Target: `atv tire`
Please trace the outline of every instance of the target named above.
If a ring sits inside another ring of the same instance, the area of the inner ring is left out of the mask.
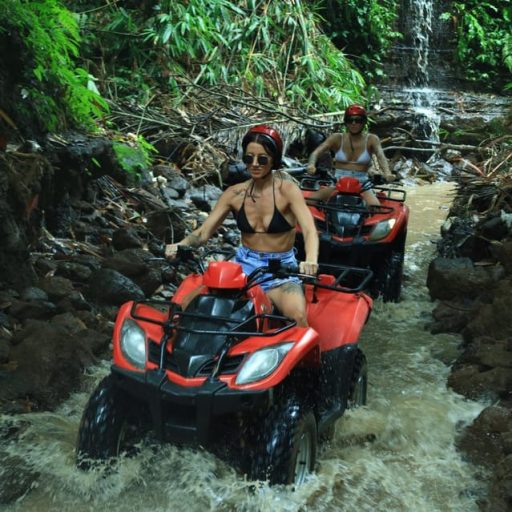
[[[384,302],[396,302],[400,299],[402,280],[404,257],[404,249],[399,250],[392,250],[379,265],[375,273],[375,291],[376,296],[381,296]]]
[[[297,397],[287,399],[284,404],[274,406],[262,421],[263,423],[254,439],[254,449],[250,455],[248,477],[254,480],[268,480],[270,484],[291,484],[300,485],[314,469],[317,449],[317,426],[315,417],[311,409],[306,407]]]
[[[368,383],[366,358],[362,352],[358,350],[354,362],[350,385],[348,399],[347,408],[352,409],[365,405],[367,401],[367,389]]]
[[[106,461],[125,453],[130,455],[136,452],[136,444],[140,442],[146,430],[143,426],[148,424],[146,411],[142,406],[127,398],[120,389],[115,386],[113,375],[109,375],[101,381],[90,398],[82,417],[79,429],[76,453],[77,457],[77,466],[81,469],[88,470],[97,461]]]

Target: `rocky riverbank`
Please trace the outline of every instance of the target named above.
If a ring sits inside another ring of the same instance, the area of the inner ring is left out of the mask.
[[[439,246],[439,256],[432,261],[428,271],[427,284],[432,298],[436,300],[431,328],[433,333],[447,332],[460,333],[462,338],[460,355],[453,366],[447,385],[468,398],[485,400],[490,404],[461,435],[457,446],[474,462],[490,468],[492,476],[487,500],[481,503],[481,509],[490,512],[504,512],[512,509],[512,324],[509,319],[512,305],[512,176],[510,172],[459,182],[457,194],[444,228]],[[504,153],[502,162],[508,157]]]

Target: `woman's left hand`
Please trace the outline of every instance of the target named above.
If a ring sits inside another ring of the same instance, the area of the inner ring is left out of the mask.
[[[316,275],[318,271],[318,265],[316,262],[302,261],[299,265],[299,269],[300,273],[306,274],[309,275]]]

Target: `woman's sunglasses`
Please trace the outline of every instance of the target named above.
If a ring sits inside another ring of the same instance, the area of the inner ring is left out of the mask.
[[[256,158],[258,164],[261,165],[266,165],[269,163],[270,159],[268,156],[264,155],[250,155],[247,154],[243,155],[242,160],[246,165],[252,164],[253,163],[255,158]]]
[[[364,122],[364,118],[362,117],[350,117],[346,119],[346,124],[356,123],[359,124]]]

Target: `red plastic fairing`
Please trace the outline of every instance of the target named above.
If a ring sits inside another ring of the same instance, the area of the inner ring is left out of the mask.
[[[306,298],[308,302],[308,324],[319,333],[320,347],[322,352],[330,350],[357,341],[370,313],[373,302],[371,298],[363,293],[354,294],[342,293],[337,293],[324,289],[317,289],[315,293],[316,302],[311,302],[313,298],[313,289],[312,285],[306,285]]]
[[[198,274],[191,274],[184,279],[181,284],[176,291],[171,301],[178,304],[182,304],[189,294],[195,293],[198,288],[203,284],[203,276]],[[204,291],[201,292],[204,293]]]
[[[240,289],[244,287],[247,282],[247,278],[242,269],[241,264],[229,261],[215,261],[209,263],[208,267],[204,273],[203,278],[203,284],[209,288]]]

